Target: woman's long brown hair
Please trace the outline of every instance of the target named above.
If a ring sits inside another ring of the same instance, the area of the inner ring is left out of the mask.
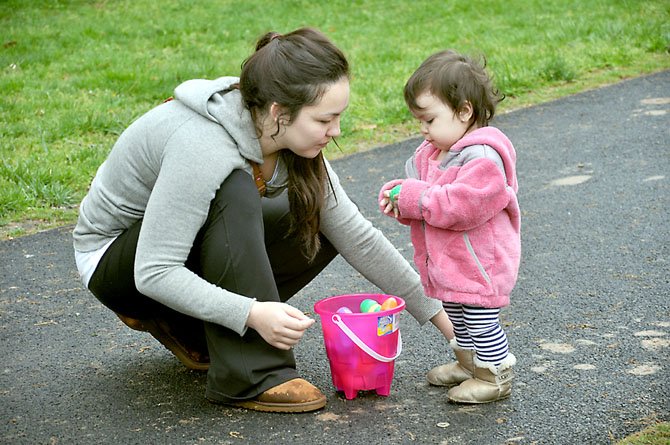
[[[311,28],[302,28],[285,35],[270,32],[261,37],[257,43],[255,52],[242,65],[239,87],[244,102],[254,118],[257,127],[273,102],[281,105],[289,125],[304,106],[316,104],[328,88],[343,78],[349,78],[349,66],[344,54],[323,34]],[[282,150],[281,155],[288,171],[288,193],[291,217],[290,235],[298,235],[304,253],[311,261],[319,251],[320,213],[326,198],[329,180],[322,152],[313,159],[300,157],[288,150]],[[278,123],[274,137],[281,131]]]

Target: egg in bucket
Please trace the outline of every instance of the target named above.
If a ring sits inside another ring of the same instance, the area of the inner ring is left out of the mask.
[[[353,294],[329,297],[316,303],[314,307],[316,313],[320,316],[326,352],[329,361],[333,383],[337,391],[343,391],[346,399],[356,398],[358,390],[375,390],[378,395],[385,396],[389,395],[394,372],[394,364],[402,349],[402,343],[399,328],[399,317],[405,306],[404,300],[398,297],[380,294]],[[392,299],[397,303],[393,308]],[[384,309],[380,308],[386,301]]]

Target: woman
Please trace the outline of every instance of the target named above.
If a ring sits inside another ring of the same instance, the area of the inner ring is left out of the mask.
[[[321,150],[340,133],[340,118],[349,101],[349,68],[344,54],[317,30],[300,29],[285,35],[268,33],[258,41],[256,51],[244,62],[240,77],[188,81],[175,88],[174,99],[147,112],[125,130],[98,171],[83,202],[73,235],[77,266],[85,284],[97,298],[131,328],[148,331],[191,369],[208,369],[206,398],[215,402],[262,411],[305,412],[323,408],[327,400],[319,390],[299,376],[291,349],[315,321],[286,303],[338,254],[385,292],[406,298],[408,311],[423,325],[429,318],[446,336],[451,337],[449,320],[439,304],[424,297],[417,274],[385,237],[364,218],[347,196]]]

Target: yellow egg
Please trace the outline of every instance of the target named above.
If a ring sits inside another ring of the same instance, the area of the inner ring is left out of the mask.
[[[383,302],[381,306],[381,310],[388,310],[394,308],[398,306],[398,301],[393,297],[389,297]]]

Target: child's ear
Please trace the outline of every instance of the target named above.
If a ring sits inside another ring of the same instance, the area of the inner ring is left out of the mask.
[[[473,109],[472,105],[469,101],[465,101],[463,105],[461,106],[459,111],[458,114],[459,120],[460,120],[465,123],[465,122],[469,122],[473,117]]]

